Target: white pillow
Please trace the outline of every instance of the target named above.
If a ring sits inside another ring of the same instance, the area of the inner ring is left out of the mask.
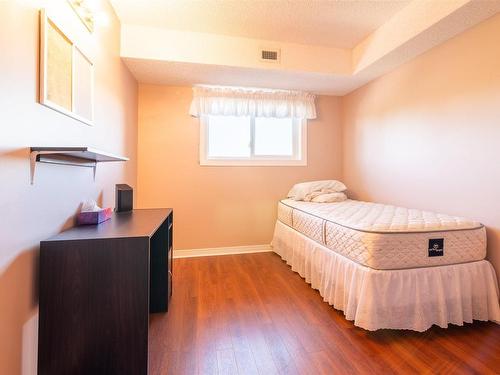
[[[335,180],[322,180],[320,181],[314,181],[295,184],[289,192],[287,197],[296,200],[304,200],[305,196],[315,191],[320,191],[324,189],[332,190],[336,192],[342,192],[348,189],[342,182]]]
[[[328,203],[341,202],[347,200],[347,197],[345,193],[341,192],[334,192],[336,193],[332,193],[322,194],[317,196],[312,199],[311,202],[322,203]]]

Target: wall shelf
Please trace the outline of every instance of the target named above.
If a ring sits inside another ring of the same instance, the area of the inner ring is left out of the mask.
[[[91,168],[93,169],[94,182],[95,179],[97,163],[104,162],[111,162],[128,161],[128,158],[101,151],[90,147],[30,147],[30,160],[31,184],[34,184],[34,179],[36,163],[42,163],[67,165]]]

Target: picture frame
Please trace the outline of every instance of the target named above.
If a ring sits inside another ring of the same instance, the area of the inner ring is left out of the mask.
[[[57,25],[43,8],[40,12],[40,63],[39,92],[39,103],[45,106],[88,125],[94,125],[94,65],[91,59]]]

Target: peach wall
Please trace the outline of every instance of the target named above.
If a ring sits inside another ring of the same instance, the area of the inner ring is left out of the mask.
[[[265,244],[270,244],[275,221],[277,200],[284,197],[294,183],[306,180],[336,178],[340,177],[340,140],[339,101],[337,97],[322,96],[317,99],[318,119],[308,122],[308,167],[211,167],[199,165],[199,120],[189,116],[188,111],[192,95],[192,88],[148,85],[139,85],[138,206],[143,207],[173,207],[175,218],[174,249],[186,249]]]
[[[500,61],[500,15],[497,15],[358,90],[342,98],[343,146],[343,177],[353,196],[357,198],[431,210],[474,218],[484,223],[488,229],[488,256],[499,274],[500,268]]]
[[[91,127],[37,104],[38,20],[37,1],[0,1],[0,239],[0,374],[36,374],[37,332],[37,263],[39,242],[73,224],[73,217],[83,199],[94,198],[106,206],[114,206],[114,184],[123,182],[136,185],[137,99],[137,84],[119,58],[120,37],[118,21],[109,3],[103,3],[103,9],[109,19],[109,25],[100,27],[92,36],[96,48],[94,52],[96,70],[95,81],[95,126]],[[29,179],[28,147],[33,145],[87,145],[130,157],[132,161],[122,164],[111,164],[98,166],[96,182],[93,182],[91,169],[51,165],[40,165],[36,172],[35,184],[31,187]],[[61,7],[68,7],[66,0],[58,0]],[[72,25],[80,25],[78,19]]]

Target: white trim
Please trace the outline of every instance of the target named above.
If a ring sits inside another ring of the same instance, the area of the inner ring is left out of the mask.
[[[251,253],[271,252],[273,251],[270,244],[265,244],[263,245],[257,245],[237,246],[227,247],[209,248],[191,249],[173,250],[173,258],[186,258],[193,257],[214,256]]]
[[[229,166],[247,166],[251,167],[266,166],[307,166],[307,160],[245,160],[233,159],[229,160],[225,159],[212,159],[200,162],[200,166],[216,166],[220,167]]]
[[[217,157],[208,158],[208,135],[209,129],[207,116],[200,116],[200,123],[199,161],[200,166],[307,166],[307,120],[298,119],[294,119],[293,134],[293,157],[279,156],[257,156],[253,155],[249,158]],[[254,142],[254,118],[251,116],[251,128],[252,134],[251,141]],[[252,143],[252,155],[254,145]],[[300,130],[300,134],[296,133]]]

